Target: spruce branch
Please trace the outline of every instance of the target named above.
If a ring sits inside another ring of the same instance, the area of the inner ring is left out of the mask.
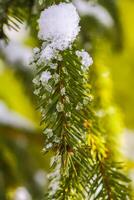
[[[45,111],[42,107],[42,114],[45,116],[42,121],[45,126],[44,132],[47,138],[44,151],[53,150],[55,153],[53,167],[55,168],[53,173],[50,176],[50,184],[47,199],[79,199],[94,198],[92,199],[102,198],[107,200],[116,198],[117,199],[121,198],[129,199],[128,187],[127,185],[128,179],[118,171],[118,168],[111,163],[107,162],[108,151],[103,138],[99,136],[99,130],[97,127],[97,119],[94,114],[90,109],[91,105],[91,93],[84,87],[86,80],[81,69],[81,64],[75,53],[75,49],[63,51],[62,54],[62,60],[58,62],[56,70],[52,69],[48,66],[38,68],[37,78],[33,81],[37,83],[36,91],[42,91],[38,93],[39,97],[46,107]],[[56,79],[50,82],[49,83],[51,87],[45,86],[51,89],[52,94],[46,90],[39,80],[39,77],[43,71],[47,71],[49,70],[52,75],[58,74],[59,79],[58,84]],[[83,105],[83,101],[85,98],[89,100],[87,106]],[[61,90],[65,88],[63,97]],[[120,184],[118,188],[116,186],[119,182],[120,179]],[[122,192],[118,194],[119,187]],[[54,119],[52,113],[54,113],[55,117]],[[53,191],[56,186],[56,192]],[[88,136],[89,129],[91,132]],[[44,100],[44,92],[46,96]],[[86,136],[88,141],[86,144]],[[72,58],[71,62],[69,58]],[[68,101],[66,103],[66,97]]]
[[[81,63],[79,59],[76,55],[74,50],[65,50],[61,55],[63,60],[58,61],[56,70],[52,68],[51,70],[49,66],[41,67],[38,72],[36,77],[41,76],[42,71],[49,71],[54,78],[51,78],[48,84],[42,87],[42,84],[38,82],[38,87],[37,85],[36,91],[40,91],[38,95],[39,95],[41,102],[46,105],[46,110],[42,109],[42,113],[45,117],[41,121],[45,124],[45,128],[44,132],[47,138],[45,148],[46,146],[46,151],[53,149],[60,157],[61,168],[62,172],[61,173],[64,177],[63,181],[69,178],[72,183],[71,190],[78,186],[79,184],[84,191],[83,183],[85,182],[81,180],[81,176],[85,181],[85,175],[89,171],[88,162],[88,154],[85,150],[88,146],[85,144],[86,130],[84,123],[88,118],[85,117],[87,112],[84,107],[83,102],[85,100],[90,102],[91,98],[91,94],[85,89],[83,85],[86,80],[83,75],[83,71],[81,69]],[[77,199],[82,199],[81,195],[84,195],[81,190],[78,194],[75,190],[75,195],[77,194]],[[69,200],[69,188],[65,188],[68,198]],[[76,184],[76,179],[78,179],[77,173],[80,175],[79,179]],[[46,97],[42,99],[44,93],[46,93]],[[87,169],[82,163],[82,162],[86,163]],[[59,80],[55,79],[56,74]],[[46,89],[50,89],[50,91],[46,91]],[[69,187],[69,184],[64,186]],[[63,187],[63,182],[62,182],[61,186]],[[74,59],[69,60],[73,57]],[[88,116],[90,112],[89,110]],[[85,174],[85,170],[87,170]]]
[[[98,122],[99,118],[96,115],[92,104],[93,98],[91,91],[92,86],[89,84],[88,75],[88,66],[92,63],[92,59],[88,57],[86,51],[78,51],[74,44],[72,45],[79,31],[77,24],[73,24],[78,28],[71,36],[63,32],[63,36],[57,41],[51,41],[59,30],[54,31],[54,35],[50,33],[49,37],[43,38],[44,35],[40,35],[45,42],[40,49],[34,49],[34,56],[33,65],[36,66],[36,76],[33,81],[36,88],[34,93],[38,96],[39,102],[39,108],[42,115],[41,124],[45,127],[43,132],[46,136],[44,152],[52,151],[54,155],[51,165],[52,173],[49,174],[49,187],[46,196],[47,199],[79,200],[90,199],[106,200],[119,199],[130,199],[128,183],[129,181],[120,171],[120,163],[115,163],[109,155],[109,147],[104,136],[103,132]],[[3,16],[0,28],[1,28],[1,38],[6,37],[3,30],[3,26],[6,24],[11,28],[18,30],[18,25],[14,19],[21,23],[24,20],[27,9],[32,7],[34,3],[22,6],[28,1],[20,1],[18,7],[18,2],[14,0],[10,1],[2,2]],[[62,1],[46,1],[43,5],[48,6],[56,4]],[[12,7],[16,7],[17,15],[16,14]],[[59,48],[59,42],[63,42]],[[51,25],[55,26],[56,21]],[[43,29],[43,34],[46,33]],[[22,10],[24,7],[24,13]],[[31,14],[31,9],[29,11]]]
[[[53,151],[54,155],[52,163],[52,172],[49,176],[50,181],[48,191],[46,195],[47,199],[64,200],[99,199],[109,200],[122,198],[129,199],[128,179],[118,171],[118,167],[113,164],[113,160],[110,160],[108,146],[106,145],[103,133],[99,126],[98,118],[93,109],[92,102],[93,100],[91,90],[91,86],[88,79],[88,67],[92,64],[92,60],[88,53],[83,50],[79,51],[73,43],[79,31],[78,22],[78,16],[73,5],[65,3],[49,7],[46,11],[43,11],[39,20],[39,38],[46,41],[43,43],[41,48],[34,48],[34,59],[32,63],[35,66],[36,76],[33,81],[35,85],[35,93],[38,97],[39,101],[39,106],[42,116],[41,124],[45,127],[43,132],[46,136],[44,152]],[[65,22],[69,25],[69,30],[68,32],[65,26]],[[44,28],[44,22],[46,22],[47,29]],[[65,21],[61,21],[63,17]]]

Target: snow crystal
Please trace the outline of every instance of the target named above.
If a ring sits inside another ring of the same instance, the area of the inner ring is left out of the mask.
[[[55,57],[55,50],[50,46],[52,45],[48,45],[47,47],[42,50],[40,58],[42,59],[40,60],[47,60],[48,61]]]
[[[48,128],[46,130],[45,128],[44,134],[46,134],[48,138],[51,138],[53,135],[53,130]]]
[[[59,77],[59,74],[55,73],[53,76],[53,77],[55,80],[59,79],[60,75]]]
[[[64,105],[60,102],[58,102],[56,106],[56,108],[58,112],[62,112],[64,109]]]
[[[33,91],[35,92],[33,92],[37,97],[40,93],[40,88]]]
[[[45,90],[49,92],[52,92],[52,88],[51,85],[47,84],[44,84]]]
[[[52,147],[52,143],[48,143],[46,146],[46,150],[50,149]]]
[[[79,16],[76,10],[76,9],[72,3],[61,3],[58,5],[53,5],[43,11],[42,12],[39,21],[39,32],[38,37],[43,40],[51,43],[51,47],[55,48],[53,49],[63,50],[69,47],[71,43],[75,40],[80,30],[79,23]]]
[[[80,51],[78,51],[77,49],[76,54],[80,59],[81,57],[82,69],[85,70],[89,67],[89,66],[93,64],[93,61],[91,56],[85,51],[84,50]]]
[[[49,80],[49,78],[50,80],[52,76],[50,72],[49,71],[45,71],[43,72],[42,73],[40,79],[42,83],[47,83]]]
[[[62,61],[63,60],[62,55],[58,54],[57,57],[57,59],[58,61]]]
[[[67,117],[71,117],[71,112],[67,112],[66,115]]]
[[[36,54],[40,52],[40,49],[37,47],[36,46],[33,50],[33,53]]]
[[[65,99],[66,103],[70,103],[70,100],[68,96],[65,96]]]
[[[56,85],[58,83],[60,75],[59,77],[59,74],[55,73],[53,76],[55,83]]]
[[[65,88],[66,87],[63,87],[60,92],[61,92],[61,95],[64,96],[66,91]]]
[[[33,80],[32,82],[36,85],[39,86],[40,84],[40,80],[39,76],[36,76]]]
[[[56,69],[58,65],[57,63],[50,63],[50,68],[52,69]]]
[[[81,110],[82,108],[82,104],[79,102],[76,107],[76,110]]]

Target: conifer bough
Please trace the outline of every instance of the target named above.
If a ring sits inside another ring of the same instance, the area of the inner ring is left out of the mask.
[[[68,200],[101,199],[106,200],[117,199],[129,199],[128,179],[118,170],[118,164],[110,161],[108,158],[108,145],[106,145],[97,121],[97,117],[94,113],[92,106],[93,97],[91,93],[91,85],[89,84],[88,75],[89,67],[93,62],[89,54],[84,50],[78,50],[74,42],[80,30],[79,23],[79,17],[75,7],[72,3],[61,3],[57,5],[53,5],[42,11],[39,21],[39,39],[43,40],[41,48],[36,48],[35,47],[33,61],[30,62],[35,66],[36,76],[33,81],[35,85],[35,89],[34,93],[38,96],[39,102],[39,108],[42,115],[41,124],[45,125],[43,132],[46,136],[44,151],[47,152],[51,150],[55,153],[51,162],[52,171],[49,175],[49,187],[45,199],[56,200]]]

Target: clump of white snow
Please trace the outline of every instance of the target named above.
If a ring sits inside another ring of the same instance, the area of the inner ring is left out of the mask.
[[[87,70],[89,66],[93,64],[93,60],[91,56],[84,50],[80,51],[78,50],[77,49],[76,54],[78,57],[79,58],[81,59],[82,68],[84,71]]]
[[[42,12],[39,21],[39,35],[38,33],[39,38],[45,41],[47,41],[51,43],[51,47],[53,47],[53,49],[62,50],[66,49],[67,48],[72,44],[78,34],[80,30],[79,23],[79,16],[74,5],[71,3],[61,3],[57,5],[53,5],[43,11]]]
[[[54,49],[53,48],[51,45],[52,44],[48,45],[41,51],[41,54],[40,59],[43,60],[47,60],[48,61],[55,57],[56,50]]]
[[[50,80],[52,76],[50,72],[48,71],[44,71],[43,73],[42,71],[41,78],[40,79],[42,83],[47,83],[49,80],[49,78]]]

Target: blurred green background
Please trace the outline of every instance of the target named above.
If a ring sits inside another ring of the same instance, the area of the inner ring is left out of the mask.
[[[32,80],[34,75],[28,63],[32,55],[32,48],[39,44],[36,38],[37,32],[37,25],[35,21],[29,23],[25,22],[20,27],[19,31],[10,30],[5,25],[4,30],[9,39],[8,46],[1,39],[0,44],[0,200],[41,200],[47,185],[47,173],[49,170],[49,165],[50,155],[43,155],[42,149],[45,138],[41,132],[40,121],[40,115],[37,109],[37,100],[33,92]],[[97,109],[103,108],[104,113],[111,104],[109,112],[110,116],[109,120],[106,119],[110,128],[116,133],[120,132],[120,140],[117,141],[126,161],[126,169],[129,176],[134,180],[134,90],[134,12],[134,0],[101,0],[95,1],[75,0],[74,2],[81,16],[81,32],[78,41],[79,46],[82,46],[90,52],[94,58],[95,68],[91,77],[93,80],[93,87],[97,93],[96,97]],[[116,108],[116,114],[114,113],[113,108]]]

